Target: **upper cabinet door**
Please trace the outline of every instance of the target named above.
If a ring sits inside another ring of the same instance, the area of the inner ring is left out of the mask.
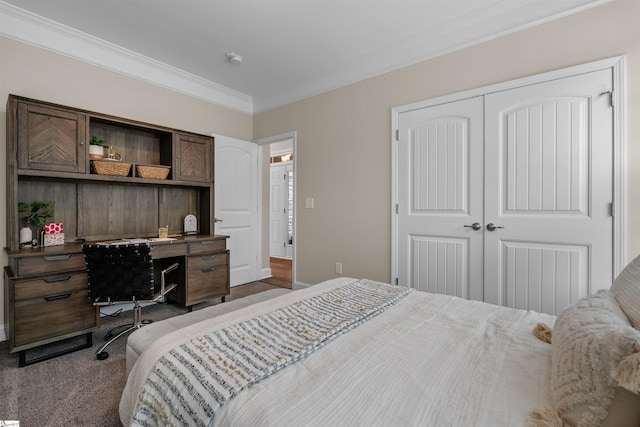
[[[176,180],[203,182],[211,182],[212,178],[212,149],[213,139],[200,136],[175,133],[177,141]]]
[[[86,166],[85,140],[86,136],[86,115],[80,113],[42,106],[38,106],[21,102],[18,106],[18,168],[27,169],[84,173]]]

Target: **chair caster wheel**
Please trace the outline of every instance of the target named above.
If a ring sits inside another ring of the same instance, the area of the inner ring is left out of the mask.
[[[105,351],[98,353],[96,356],[98,360],[104,360],[108,358],[109,357],[109,353]]]

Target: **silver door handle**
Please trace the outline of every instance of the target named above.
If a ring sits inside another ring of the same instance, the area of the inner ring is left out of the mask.
[[[480,230],[482,227],[480,223],[476,222],[470,225],[464,225],[464,227],[469,228],[471,228],[476,231]]]
[[[503,229],[505,227],[503,226],[497,226],[493,223],[490,223],[486,225],[487,230],[489,231],[493,231],[499,228],[499,229]]]
[[[214,217],[214,222],[223,222],[223,220],[216,217]]]

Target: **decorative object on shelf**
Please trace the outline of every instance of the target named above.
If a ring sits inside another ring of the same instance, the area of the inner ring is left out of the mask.
[[[155,165],[152,166],[148,165],[137,165],[136,168],[138,176],[144,178],[162,179],[166,179],[171,169],[171,166]]]
[[[39,241],[36,243],[42,244],[42,238],[44,231],[43,227],[45,224],[47,219],[54,216],[54,211],[55,201],[49,201],[47,202],[39,201],[24,203],[22,202],[18,203],[18,208],[19,212],[26,212],[25,219],[28,226],[35,225],[38,231]],[[26,239],[27,232],[25,230],[24,234]],[[22,230],[21,232],[21,238],[22,236]],[[24,242],[19,243],[28,243]]]
[[[161,239],[167,239],[168,237],[168,231],[169,229],[167,224],[166,226],[158,228],[158,238]]]
[[[105,145],[103,140],[95,136],[92,136],[90,142],[89,153],[89,157],[93,159],[104,159],[104,149]]]
[[[122,161],[122,156],[114,150],[113,146],[108,146],[107,151],[107,158],[110,160]]]
[[[24,227],[20,229],[19,236],[19,243],[22,245],[31,244],[33,236],[32,229],[28,227]]]
[[[64,229],[62,223],[48,223],[44,225],[44,246],[49,246],[64,245]]]
[[[124,163],[115,161],[93,160],[91,163],[92,172],[100,175],[121,176],[128,176],[132,165],[129,163]]]
[[[195,216],[191,214],[188,214],[190,215],[185,216],[184,223],[184,230],[183,234],[186,236],[187,235],[195,235],[198,233],[197,230],[197,220]]]

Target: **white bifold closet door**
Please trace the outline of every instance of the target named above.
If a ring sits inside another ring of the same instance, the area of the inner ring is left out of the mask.
[[[555,314],[584,295],[610,286],[613,272],[613,226],[611,212],[613,197],[613,124],[609,93],[612,85],[611,70],[602,70],[399,114],[398,178],[398,280],[400,284],[431,292],[443,293],[513,307]]]

